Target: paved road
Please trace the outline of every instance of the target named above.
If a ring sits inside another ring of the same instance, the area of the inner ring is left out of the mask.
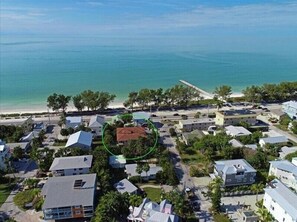
[[[196,196],[200,199],[201,209],[199,213],[195,213],[196,218],[204,219],[204,221],[211,221],[213,220],[208,210],[210,206],[210,202],[206,199],[201,196],[201,192],[196,187],[192,177],[190,176],[188,166],[182,163],[180,155],[177,149],[176,148],[176,144],[175,140],[171,137],[169,135],[169,131],[168,133],[169,128],[166,124],[161,128],[160,135],[163,143],[168,149],[170,153],[170,156],[175,168],[176,173],[180,181],[180,183],[178,187],[180,191],[184,192],[187,187],[191,188],[194,192]]]

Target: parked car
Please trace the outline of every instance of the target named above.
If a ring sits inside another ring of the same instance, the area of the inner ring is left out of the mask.
[[[178,113],[174,113],[173,116],[179,116],[179,114]]]

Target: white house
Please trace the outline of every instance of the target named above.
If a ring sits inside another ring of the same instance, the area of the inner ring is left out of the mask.
[[[179,125],[178,123],[177,127],[184,132],[189,132],[195,130],[208,130],[208,128],[215,125],[215,123],[214,119],[208,118],[201,118],[199,119],[195,119],[179,120]]]
[[[92,133],[96,136],[102,136],[102,133],[103,127],[105,123],[105,119],[104,117],[99,115],[95,115],[90,118],[89,126],[88,126],[92,131]]]
[[[232,137],[243,136],[251,135],[252,133],[248,130],[245,128],[241,126],[235,126],[231,125],[226,127],[225,126],[226,134],[232,136]]]
[[[288,141],[287,137],[283,136],[274,136],[276,137],[271,137],[261,138],[259,139],[259,143],[261,147],[266,147],[264,146],[268,144],[275,145],[280,145],[284,144],[283,145],[287,143]]]
[[[297,118],[297,101],[289,101],[282,104],[282,110],[291,118],[296,120]]]
[[[80,131],[73,134],[71,134],[67,141],[65,148],[66,147],[78,147],[82,149],[89,149],[91,148],[92,140],[92,133],[83,131]]]
[[[272,181],[271,181],[265,189],[265,194],[263,200],[263,204],[265,207],[272,215],[276,220],[276,221],[283,222],[296,222],[297,220],[297,195],[280,181],[276,179]]]
[[[126,193],[133,194],[137,194],[137,190],[139,189],[128,180],[126,179],[124,179],[114,184],[114,187],[118,192],[123,193],[128,192]]]
[[[155,165],[157,164],[149,164],[150,168],[148,172],[144,172],[144,170],[140,175],[136,172],[137,164],[127,164],[125,165],[127,176],[128,174],[128,179],[133,176],[140,176],[145,180],[154,179],[156,178],[156,174],[160,171],[162,171],[162,168],[158,166]]]
[[[126,162],[126,160],[124,156],[122,155],[115,155],[117,156],[112,155],[114,156],[109,156],[109,165],[113,168],[125,168]]]
[[[80,126],[81,124],[82,126],[82,117],[80,116],[69,116],[65,118],[67,119],[66,120],[65,124],[66,128],[72,128],[74,129]]]
[[[280,152],[279,153],[279,157],[282,159],[284,159],[287,155],[292,153],[297,152],[297,146],[293,147],[289,147],[285,146],[283,147],[282,147]]]
[[[92,160],[93,156],[91,155],[87,155],[83,156],[79,156],[65,157],[55,158],[49,170],[52,172],[53,176],[66,176],[75,175],[88,174],[92,164]]]
[[[270,164],[269,175],[273,175],[275,176],[282,182],[289,187],[290,187],[296,190],[297,192],[297,166],[290,162],[286,160],[280,160],[276,161],[270,161]]]
[[[6,169],[6,167],[5,160],[10,158],[10,156],[11,156],[9,147],[5,144],[5,142],[0,139],[0,169]]]

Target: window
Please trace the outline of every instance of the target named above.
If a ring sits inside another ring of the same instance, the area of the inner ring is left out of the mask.
[[[84,168],[79,168],[79,170],[82,170]]]

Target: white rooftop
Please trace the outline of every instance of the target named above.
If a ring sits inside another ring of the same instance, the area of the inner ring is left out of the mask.
[[[115,156],[109,156],[109,163],[110,165],[119,164],[126,164],[126,160],[124,156],[122,155],[117,155]]]
[[[250,131],[245,128],[241,126],[235,126],[232,125],[225,127],[227,136],[228,135],[235,136],[243,136],[253,134]]]
[[[68,147],[77,144],[77,143],[82,144],[87,146],[91,146],[92,140],[92,133],[83,131],[80,131],[70,135],[67,142],[65,147]]]
[[[118,192],[123,193],[127,192],[130,193],[136,192],[138,189],[137,187],[132,184],[129,180],[125,179],[124,179],[120,181],[119,182],[114,184],[115,190],[116,188]]]
[[[89,127],[98,127],[103,126],[105,122],[105,118],[104,117],[99,115],[94,115],[96,116],[93,116],[90,118]]]
[[[269,186],[264,189],[267,194],[272,197],[274,201],[278,203],[292,218],[292,222],[297,220],[297,195],[287,187],[281,182],[279,180],[275,179],[269,183]]]
[[[199,123],[214,123],[215,121],[214,119],[210,118],[200,118],[198,119],[191,119],[183,120],[179,120],[180,123],[184,125]]]
[[[288,141],[287,137],[283,136],[274,136],[276,137],[271,137],[261,138],[260,141],[263,140],[266,144],[268,143],[272,144],[281,143],[289,142]]]
[[[91,155],[87,155],[83,156],[79,156],[65,157],[55,158],[49,170],[51,171],[56,170],[61,170],[79,168],[90,168],[92,163],[92,160],[93,156]]]

